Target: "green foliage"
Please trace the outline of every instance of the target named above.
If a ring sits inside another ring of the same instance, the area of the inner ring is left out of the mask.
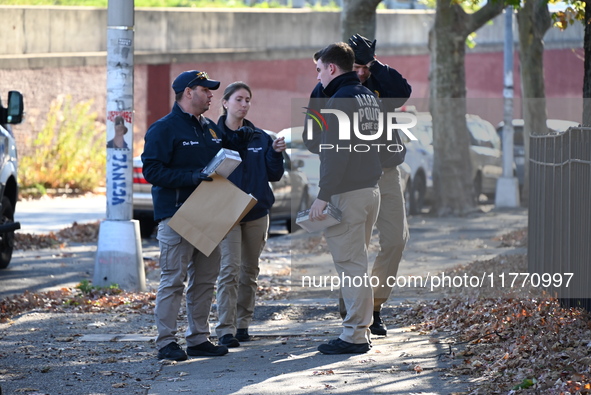
[[[75,287],[78,289],[82,292],[85,293],[89,293],[91,292],[93,288],[89,281],[87,280],[83,280]]]
[[[327,5],[321,5],[319,1],[313,5],[311,7],[312,10],[317,11],[331,11],[340,10],[340,6],[338,4],[335,0],[331,0]]]
[[[431,9],[435,9],[436,7],[436,0],[418,0],[418,3],[424,5],[428,8]]]
[[[134,7],[181,7],[204,8],[212,7],[215,8],[243,8],[247,7],[258,8],[291,8],[291,2],[286,5],[282,5],[279,1],[274,0],[258,2],[254,0],[134,0]],[[32,5],[65,6],[84,6],[108,8],[108,0],[0,0],[0,5]],[[335,0],[331,0],[330,4],[323,6],[316,2],[310,7],[314,10],[321,11],[340,9]]]
[[[94,286],[87,280],[83,280],[75,287],[78,289],[84,294],[89,294],[96,290],[101,291],[101,290],[108,291],[116,292],[116,294],[120,289],[119,285],[114,283],[107,287],[98,287]]]
[[[537,383],[537,381],[534,377],[533,379],[525,379],[519,384],[513,387],[513,390],[527,389],[533,386]]]
[[[585,2],[581,0],[568,0],[565,2],[569,5],[563,10],[552,13],[552,18],[554,26],[559,28],[562,30],[566,29],[568,26],[572,25],[577,21],[583,22],[585,17]],[[557,3],[557,0],[552,0],[548,2],[551,4]]]
[[[469,34],[467,38],[466,39],[466,46],[471,49],[475,48],[477,44],[476,43],[476,39],[477,35],[476,32],[472,32],[474,33]]]
[[[92,101],[73,103],[70,96],[56,98],[51,104],[45,124],[39,132],[33,131],[36,137],[26,143],[31,149],[30,154],[19,158],[19,167],[18,176],[20,189],[35,188],[42,191],[48,188],[66,188],[77,189],[81,192],[91,191],[104,184],[106,176],[106,169],[105,126],[97,121],[97,114],[91,111]]]

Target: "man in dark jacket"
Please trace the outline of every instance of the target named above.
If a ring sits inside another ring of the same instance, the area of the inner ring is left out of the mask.
[[[398,166],[404,161],[405,149],[399,152],[381,151],[383,174],[379,182],[381,198],[380,209],[376,223],[379,234],[380,250],[372,268],[372,275],[379,280],[374,283],[379,285],[374,288],[374,299],[373,322],[370,328],[372,334],[386,336],[387,329],[381,317],[381,307],[388,299],[392,290],[393,279],[397,274],[403,251],[408,240],[409,234],[403,194]],[[355,60],[353,68],[362,84],[375,94],[379,98],[385,112],[391,112],[405,104],[411,94],[412,90],[406,79],[395,69],[380,62],[375,58],[375,49],[376,41],[371,41],[357,34],[349,38],[349,44],[355,52]],[[317,100],[326,96],[322,83],[318,83],[311,94],[310,108],[321,106],[322,100]],[[342,317],[346,317],[346,309],[340,297],[339,309]],[[403,145],[396,130],[393,136],[402,147]]]
[[[372,334],[385,336],[388,332],[380,314],[382,306],[388,299],[392,290],[393,279],[397,274],[403,251],[408,240],[409,236],[403,193],[399,171],[397,166],[403,162],[405,150],[384,160],[382,165],[384,172],[379,183],[381,198],[380,209],[376,223],[379,234],[380,250],[374,262],[371,275],[379,279],[379,286],[374,288],[374,299],[373,322],[370,328]],[[411,87],[398,71],[393,68],[378,61],[375,57],[375,51],[376,39],[372,42],[358,34],[350,38],[349,43],[355,54],[355,63],[353,68],[363,85],[376,94],[380,99],[385,112],[392,112],[403,105],[411,95]]]
[[[304,134],[304,141],[309,150],[320,155],[320,176],[318,196],[312,204],[309,215],[311,220],[322,220],[325,216],[323,212],[329,202],[342,211],[342,222],[325,230],[325,237],[340,279],[367,279],[368,265],[367,250],[379,208],[379,196],[378,181],[382,172],[379,152],[352,131],[363,130],[363,134],[377,136],[378,118],[381,108],[371,91],[361,85],[353,70],[354,53],[347,43],[336,43],[328,46],[315,54],[318,76],[328,99],[321,106],[325,113],[326,127],[324,131],[310,131],[313,135]],[[372,318],[373,292],[367,281],[359,286],[358,281],[342,281],[340,288],[347,312],[343,320],[343,331],[340,337],[318,347],[319,351],[326,354],[362,353],[370,350],[369,328]],[[350,127],[356,118],[363,118],[355,127]],[[352,122],[347,122],[343,116]]]
[[[154,209],[154,218],[158,223],[158,238],[161,252],[160,257],[161,277],[156,300],[155,316],[158,333],[156,341],[159,359],[186,360],[188,356],[220,356],[229,352],[226,346],[216,346],[209,342],[209,317],[215,283],[220,267],[220,251],[218,247],[207,257],[167,225],[169,220],[202,181],[212,181],[201,171],[221,148],[242,149],[253,136],[253,130],[239,130],[232,141],[220,130],[214,122],[202,115],[210,106],[213,95],[211,91],[219,88],[220,82],[209,79],[206,73],[193,70],[181,73],[173,82],[172,87],[176,95],[172,111],[166,116],[152,124],[146,133],[144,151],[142,155],[144,178],[151,184]],[[176,342],[177,320],[184,288],[184,278],[188,278],[186,298],[188,325],[185,337],[187,345],[186,353]]]

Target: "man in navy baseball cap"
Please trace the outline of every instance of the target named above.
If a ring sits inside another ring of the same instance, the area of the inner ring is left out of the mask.
[[[186,71],[180,74],[174,81],[172,85],[173,91],[177,94],[183,92],[187,88],[191,88],[198,85],[206,87],[212,90],[218,89],[220,85],[220,81],[211,80],[206,72],[194,70]]]
[[[229,352],[225,345],[215,345],[209,341],[209,318],[216,281],[220,271],[221,247],[216,247],[209,255],[205,255],[167,224],[200,183],[214,181],[203,170],[222,148],[244,151],[256,132],[250,128],[241,128],[228,135],[211,120],[202,115],[210,108],[214,90],[219,88],[221,82],[210,80],[205,72],[193,70],[183,72],[174,80],[172,87],[175,92],[175,100],[170,113],[151,124],[144,138],[144,150],[141,156],[144,177],[152,186],[152,197],[154,209],[154,220],[158,222],[158,231],[161,267],[167,269],[161,271],[154,313],[158,335],[155,342],[158,349],[157,359],[184,361],[190,356],[207,357],[223,356]],[[183,282],[186,278],[188,283],[185,294],[188,327],[185,334],[186,351],[177,342],[177,321],[184,290]]]

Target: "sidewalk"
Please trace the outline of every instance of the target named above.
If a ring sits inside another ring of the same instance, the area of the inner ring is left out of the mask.
[[[191,359],[183,362],[157,361],[153,340],[156,334],[152,316],[148,314],[61,314],[34,312],[15,317],[12,323],[0,324],[0,387],[8,394],[34,389],[43,394],[78,393],[138,394],[201,393],[232,394],[307,394],[311,393],[352,394],[382,393],[397,394],[466,394],[471,380],[467,376],[455,377],[447,369],[460,361],[449,358],[449,340],[443,333],[437,338],[411,331],[407,323],[396,320],[396,314],[414,301],[438,298],[438,294],[426,289],[396,289],[382,313],[389,328],[387,337],[373,337],[373,349],[366,354],[324,355],[317,351],[318,344],[337,337],[341,329],[334,294],[324,289],[289,293],[288,299],[268,301],[258,300],[253,323],[248,331],[256,337],[223,357]],[[398,275],[425,275],[501,254],[526,253],[523,248],[502,247],[495,237],[527,226],[527,212],[524,208],[475,214],[465,218],[410,217],[411,237]],[[275,280],[286,276],[278,273],[290,268],[292,287],[297,291],[298,275],[304,272],[326,274],[335,269],[323,247],[325,241],[297,232],[291,238],[284,236],[270,239],[262,258],[261,278]],[[95,246],[74,246],[56,256],[55,251],[19,251],[10,267],[18,278],[22,265],[43,265],[44,261],[51,262],[57,274],[61,254],[66,273],[77,273],[92,278]],[[80,280],[72,275],[45,281],[47,290]],[[158,254],[157,244],[153,241],[145,245],[144,256]],[[179,336],[182,344],[186,319],[184,315],[179,321]],[[148,288],[154,290],[157,285],[157,275],[148,277]],[[292,256],[293,248],[310,245],[296,256]],[[212,342],[216,320],[214,312],[211,319]]]
[[[464,378],[446,377],[446,371],[453,360],[437,357],[448,352],[445,346],[406,328],[390,329],[388,337],[374,337],[372,350],[366,354],[324,355],[316,351],[319,344],[339,336],[341,329],[339,319],[332,318],[293,322],[285,320],[261,322],[252,325],[249,331],[258,335],[254,340],[233,349],[225,357],[205,358],[192,358],[187,361],[171,364],[163,364],[160,374],[151,384],[148,394],[167,394],[179,392],[197,393],[196,387],[206,392],[225,394],[308,394],[312,393],[355,394],[382,393],[387,394],[450,394],[467,390],[467,383]],[[314,305],[313,301],[297,301],[306,305]],[[330,305],[335,301],[325,301]]]
[[[448,374],[448,367],[459,362],[449,358],[448,339],[443,335],[438,338],[429,337],[412,331],[402,323],[391,325],[397,309],[403,309],[408,300],[427,300],[438,296],[423,289],[419,295],[414,289],[405,289],[398,293],[394,292],[383,315],[390,328],[387,337],[372,337],[373,347],[367,354],[349,355],[323,355],[317,351],[318,344],[339,336],[341,328],[336,308],[337,299],[298,299],[276,302],[260,302],[256,309],[273,306],[279,311],[297,308],[317,311],[309,319],[285,320],[286,314],[276,313],[276,320],[254,321],[248,332],[257,336],[254,342],[244,343],[224,357],[210,358],[195,358],[179,363],[163,364],[159,375],[151,384],[148,394],[161,395],[176,392],[195,393],[197,388],[211,393],[230,394],[307,394],[311,393],[356,394],[380,393],[395,394],[467,394],[471,379]],[[502,253],[525,253],[524,249],[502,248],[495,237],[527,226],[527,212],[523,209],[516,209],[477,214],[464,218],[436,218],[420,217],[411,219],[411,240],[405,252],[399,275],[422,275],[448,270],[459,264],[466,264],[478,259],[489,259]],[[316,267],[318,273],[325,274],[331,271],[324,257],[313,253],[296,258],[305,268],[307,274]],[[292,281],[297,282],[297,276],[292,271]]]

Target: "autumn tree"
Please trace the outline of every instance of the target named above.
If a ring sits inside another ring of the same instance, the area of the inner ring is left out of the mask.
[[[564,30],[570,25],[584,20],[591,21],[591,14],[585,18],[581,1],[575,0],[564,10],[551,14],[548,8],[548,0],[525,0],[517,13],[519,40],[520,72],[522,84],[522,107],[524,123],[524,135],[525,157],[529,158],[530,135],[544,135],[549,133],[546,123],[547,117],[545,92],[543,58],[544,46],[543,38],[552,25],[552,19],[556,21],[556,26]],[[591,97],[591,60],[589,56],[585,56],[585,73],[583,93],[583,97]],[[525,182],[522,193],[522,201],[527,202],[529,193],[529,161],[526,159],[524,171]],[[585,23],[585,54],[591,54],[591,25]],[[585,113],[589,118],[586,124],[591,125],[591,103],[587,100],[588,109],[584,110],[583,119],[585,125]]]
[[[456,2],[445,0],[437,0],[434,24],[429,33],[430,65],[430,109],[433,121],[433,134],[434,156],[433,172],[435,195],[434,211],[438,216],[453,215],[464,215],[473,209],[475,204],[469,146],[470,140],[465,117],[466,112],[465,50],[467,37],[503,11],[504,1],[488,1],[483,7],[472,13],[468,13]]]
[[[522,107],[524,123],[523,133],[524,137],[525,158],[529,158],[529,138],[531,134],[543,135],[549,133],[546,125],[547,115],[546,106],[543,59],[544,48],[543,37],[550,28],[552,21],[546,0],[526,0],[517,13],[519,44],[520,71],[522,87]],[[528,202],[529,188],[529,160],[526,160],[524,166],[524,184],[521,198],[522,202]]]

